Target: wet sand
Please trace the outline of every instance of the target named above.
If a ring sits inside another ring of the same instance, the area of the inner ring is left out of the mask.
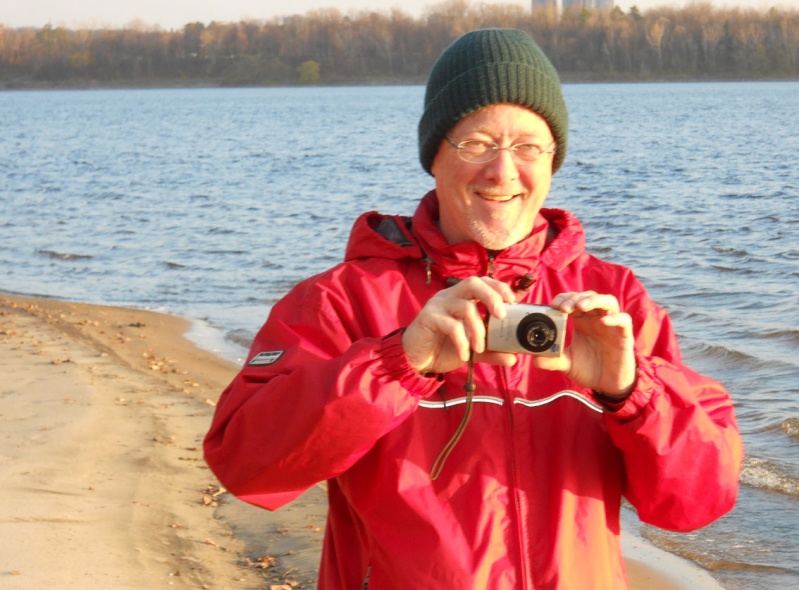
[[[202,460],[202,443],[218,397],[239,367],[197,347],[183,336],[191,325],[181,318],[145,311],[0,295],[0,478],[4,483],[4,501],[0,510],[0,589],[64,588],[134,590],[162,588],[243,589],[315,588],[326,506],[323,485],[317,486],[288,506],[272,514],[245,504],[226,494]],[[721,589],[707,573],[628,534],[624,540],[631,585],[636,590]]]

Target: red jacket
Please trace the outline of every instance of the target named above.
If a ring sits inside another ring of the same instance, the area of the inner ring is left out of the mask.
[[[538,227],[528,239],[499,253],[494,260],[476,243],[447,244],[435,224],[438,206],[434,191],[421,202],[409,230],[405,220],[372,213],[362,215],[353,228],[345,262],[298,285],[276,305],[253,344],[249,361],[223,394],[205,442],[206,459],[225,487],[242,499],[273,511],[318,482],[328,480],[329,512],[318,588],[359,590],[368,576],[370,589],[599,589],[628,587],[619,546],[619,512],[622,495],[635,506],[642,521],[682,532],[706,525],[733,507],[743,452],[729,396],[719,384],[684,367],[667,313],[653,303],[630,270],[585,253],[582,226],[569,212],[543,209]],[[639,376],[634,394],[617,407],[604,406],[592,393],[557,373],[535,369],[524,354],[511,369],[479,364],[475,367],[476,392],[472,417],[438,479],[430,480],[431,466],[459,425],[464,411],[465,368],[437,378],[417,375],[405,358],[398,329],[408,325],[426,301],[452,279],[488,274],[512,284],[529,272],[535,280],[520,300],[546,304],[559,292],[590,290],[614,294],[634,322]]]

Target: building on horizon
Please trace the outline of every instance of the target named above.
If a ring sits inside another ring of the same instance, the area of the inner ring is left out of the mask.
[[[575,10],[589,9],[610,10],[614,8],[614,0],[532,0],[532,8],[549,8],[554,7],[560,12],[569,9],[577,9]]]

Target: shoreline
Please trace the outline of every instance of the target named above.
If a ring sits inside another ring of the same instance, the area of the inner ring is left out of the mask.
[[[6,483],[6,507],[0,520],[0,535],[15,542],[0,558],[0,581],[4,588],[30,589],[79,583],[81,587],[146,588],[310,588],[315,587],[326,511],[324,486],[316,486],[287,507],[273,513],[242,503],[223,491],[202,459],[202,442],[220,394],[240,367],[196,345],[185,337],[193,324],[188,320],[162,313],[0,293],[0,368],[4,382],[0,394],[0,417],[5,423],[0,452],[0,475]],[[629,533],[622,534],[631,588],[638,590],[723,589],[708,572]]]
[[[27,92],[107,90],[182,90],[225,89],[313,88],[384,87],[424,86],[425,80],[409,79],[407,80],[388,80],[333,82],[310,85],[298,84],[229,84],[218,81],[198,80],[191,82],[170,81],[128,82],[111,83],[94,80],[81,80],[70,83],[56,82],[9,81],[0,80],[0,92]],[[562,83],[571,85],[610,84],[669,84],[736,83],[745,82],[760,83],[793,82],[799,81],[799,76],[778,75],[762,77],[740,77],[728,75],[702,77],[698,76],[675,76],[656,78],[624,77],[596,77],[588,75],[566,74],[561,77]]]

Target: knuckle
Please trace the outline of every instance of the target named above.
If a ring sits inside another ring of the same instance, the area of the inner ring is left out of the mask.
[[[459,284],[464,286],[468,288],[473,288],[481,286],[485,281],[480,277],[475,276],[471,276],[461,281]]]

